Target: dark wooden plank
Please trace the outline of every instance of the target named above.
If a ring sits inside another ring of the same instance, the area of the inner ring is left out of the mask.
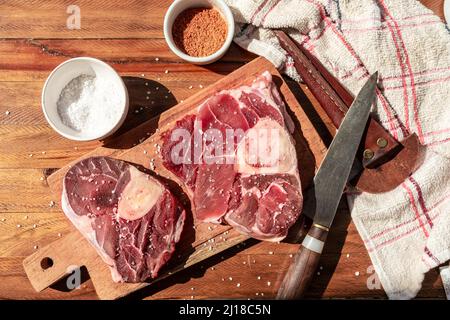
[[[167,63],[178,63],[183,62],[170,51],[164,39],[39,39],[0,39],[0,80],[14,81],[13,77],[1,76],[16,71],[31,70],[35,72],[43,71],[44,76],[60,63],[70,58],[82,56],[88,56],[101,59],[113,65],[119,65],[120,70],[126,71],[127,66],[144,69],[150,67],[154,70],[164,72],[168,67]],[[244,63],[256,57],[233,43],[229,50],[219,63],[209,66],[197,67],[187,64],[187,71],[197,68],[199,70],[221,70],[217,66],[226,63],[236,64]],[[27,81],[25,79],[18,81]]]

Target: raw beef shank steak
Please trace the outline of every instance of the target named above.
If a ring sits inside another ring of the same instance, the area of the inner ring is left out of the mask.
[[[303,200],[294,140],[291,135],[294,128],[292,120],[286,113],[285,106],[269,72],[264,72],[250,85],[219,92],[203,102],[194,112],[177,121],[174,127],[163,133],[163,142],[161,153],[164,166],[178,178],[185,186],[191,201],[193,211],[197,219],[205,222],[228,223],[240,232],[261,240],[280,241],[287,235],[288,230],[297,220],[302,209]]]
[[[126,162],[106,157],[92,157],[80,161],[71,167],[64,177],[62,199],[63,211],[75,226],[94,247],[111,269],[112,277],[115,282],[142,282],[149,278],[155,278],[161,268],[171,257],[182,232],[185,218],[185,212],[176,199],[166,187],[157,180],[139,170]]]

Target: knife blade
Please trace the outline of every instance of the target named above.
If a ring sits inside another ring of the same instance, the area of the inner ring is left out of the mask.
[[[305,200],[303,205],[302,214],[314,221],[316,209],[316,205],[315,192],[314,182],[306,190],[304,193],[304,198]],[[364,168],[359,160],[355,160],[351,168],[349,176],[347,180],[347,184],[356,177],[362,172]],[[303,234],[303,230],[299,235],[295,235],[297,240]]]
[[[314,223],[327,228],[331,226],[339,202],[346,183],[368,119],[370,111],[375,95],[376,81],[379,74],[375,73],[370,77],[361,90],[344,119],[324,158],[314,179],[315,194],[317,206]]]
[[[308,286],[316,269],[331,225],[347,181],[370,114],[370,109],[374,101],[377,82],[378,72],[374,72],[363,86],[345,116],[314,179],[314,193],[316,208],[313,224],[303,241],[301,247],[283,280],[277,295],[277,299],[292,299],[302,297]]]

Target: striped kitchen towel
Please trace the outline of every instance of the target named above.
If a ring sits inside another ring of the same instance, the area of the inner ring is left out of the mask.
[[[292,78],[299,78],[292,66],[292,60],[280,46],[271,29],[281,28],[319,59],[353,94],[357,93],[370,74],[378,70],[380,75],[379,90],[374,111],[380,122],[396,139],[401,140],[411,133],[416,133],[426,150],[424,164],[412,175],[392,192],[376,195],[363,193],[348,195],[353,220],[365,244],[380,280],[390,299],[408,299],[414,297],[419,291],[426,272],[446,262],[450,257],[450,59],[450,34],[444,23],[417,0],[367,0],[363,1],[341,0],[258,0],[249,1],[226,0],[233,12],[238,26],[234,41],[244,48],[267,58]]]

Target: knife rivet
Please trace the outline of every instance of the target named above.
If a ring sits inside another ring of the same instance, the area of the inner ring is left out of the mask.
[[[377,144],[380,148],[384,148],[388,145],[388,141],[384,138],[378,138],[377,140]]]
[[[364,149],[363,157],[366,159],[370,159],[374,157],[374,152],[370,149],[366,149],[365,151]]]

